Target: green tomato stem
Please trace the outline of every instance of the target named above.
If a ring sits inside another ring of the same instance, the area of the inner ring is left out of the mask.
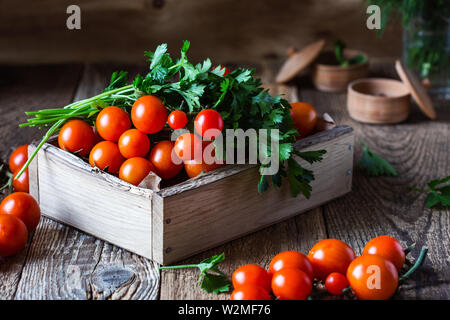
[[[425,246],[423,246],[421,250],[420,254],[417,260],[413,266],[403,275],[400,277],[399,282],[403,282],[404,281],[414,273],[417,269],[421,267],[422,263],[423,264],[427,254],[428,250],[429,249]]]

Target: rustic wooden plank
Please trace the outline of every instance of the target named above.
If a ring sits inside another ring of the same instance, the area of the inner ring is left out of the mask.
[[[308,83],[306,78],[298,80],[302,85],[300,96],[302,100],[309,102],[318,107],[321,112],[329,112],[338,124],[347,124],[355,128],[355,163],[361,158],[362,151],[358,141],[363,140],[374,152],[378,153],[394,165],[400,175],[395,178],[389,177],[367,178],[358,170],[354,173],[353,192],[324,206],[325,220],[329,236],[343,240],[350,244],[360,254],[367,240],[379,235],[386,234],[396,237],[405,245],[417,242],[418,250],[412,254],[416,257],[421,246],[426,244],[429,248],[429,256],[423,268],[413,276],[397,298],[431,299],[448,299],[450,295],[448,280],[450,276],[448,261],[450,246],[450,216],[448,210],[430,210],[425,208],[425,196],[408,190],[408,186],[425,186],[427,181],[446,176],[450,173],[450,124],[447,120],[449,115],[448,104],[438,107],[438,117],[436,121],[430,121],[414,105],[411,115],[405,123],[394,125],[369,125],[360,123],[350,119],[346,110],[346,94],[332,95],[315,91]],[[372,75],[396,77],[392,63],[375,66],[372,70]]]
[[[104,242],[72,228],[48,219],[44,218],[36,232],[16,294],[14,299],[154,299],[158,297],[159,279],[158,264]],[[121,68],[109,66],[93,66],[87,65],[83,74],[80,85],[75,95],[76,100],[91,96],[101,91],[108,80],[112,71]],[[135,74],[140,68],[125,68]],[[48,101],[45,106],[49,106]]]
[[[62,65],[60,66],[30,67],[11,67],[1,66],[0,71],[2,75],[0,82],[0,120],[2,124],[0,128],[0,140],[4,142],[0,147],[0,158],[7,162],[11,149],[40,137],[41,133],[36,129],[25,128],[19,129],[18,124],[26,121],[25,111],[38,109],[47,106],[68,104],[72,98],[81,70],[81,66],[72,66]],[[16,256],[6,258],[0,258],[0,299],[10,299],[14,297],[19,282],[21,278],[24,265],[30,245]],[[29,241],[33,238],[31,234]]]

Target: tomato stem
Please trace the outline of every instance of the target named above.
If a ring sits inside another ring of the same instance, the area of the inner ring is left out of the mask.
[[[423,264],[426,257],[428,251],[428,247],[424,246],[423,246],[421,250],[420,254],[417,260],[413,266],[403,275],[400,277],[399,281],[402,282],[404,281],[410,276],[419,268],[420,268],[422,264]]]
[[[415,249],[416,243],[414,243],[412,244],[404,250],[405,255],[406,255],[410,252]]]

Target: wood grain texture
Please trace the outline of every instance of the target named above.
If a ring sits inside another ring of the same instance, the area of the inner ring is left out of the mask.
[[[366,2],[359,0],[332,0],[310,1],[288,0],[279,1],[267,0],[162,0],[158,1],[150,0],[79,0],[75,2],[67,0],[47,0],[41,1],[23,0],[18,7],[15,0],[3,0],[0,15],[0,62],[9,63],[109,62],[116,61],[135,63],[146,61],[143,55],[144,50],[153,50],[160,42],[167,42],[171,51],[178,54],[182,40],[189,39],[192,43],[190,55],[195,61],[210,56],[217,64],[232,61],[259,60],[265,57],[284,57],[286,48],[292,46],[300,48],[322,37],[332,42],[337,39],[344,39],[349,47],[366,50],[369,55],[388,56],[393,57],[401,54],[401,28],[392,21],[381,39],[376,36],[376,30],[368,30],[366,26]],[[66,9],[72,3],[81,7],[81,30],[67,30],[66,25]]]
[[[158,265],[151,261],[109,244],[103,241],[46,218],[43,218],[37,230],[27,257],[15,294],[9,298],[22,299],[157,299],[159,292],[159,278]],[[103,89],[113,70],[120,69],[120,66],[86,66],[84,70],[80,85],[75,94],[75,99],[81,99],[98,93]],[[130,73],[136,73],[139,68],[130,68]],[[47,92],[52,93],[52,89],[48,87]]]
[[[0,140],[4,142],[0,147],[0,157],[6,162],[12,150],[20,145],[28,143],[41,136],[37,129],[24,128],[19,130],[18,125],[26,120],[25,111],[38,109],[45,106],[58,105],[64,105],[71,101],[81,70],[80,66],[71,66],[24,67],[0,67],[0,102],[0,119],[2,124],[0,128]],[[12,299],[15,295],[18,284],[21,279],[24,265],[30,246],[28,245],[22,252],[15,256],[7,258],[0,258],[0,299]],[[33,234],[29,238],[29,243],[33,240]]]

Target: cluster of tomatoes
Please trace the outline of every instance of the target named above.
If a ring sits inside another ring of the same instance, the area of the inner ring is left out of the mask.
[[[194,125],[195,133],[184,133],[175,142],[168,140],[155,141],[164,136],[160,134],[167,122],[171,130],[184,129],[189,121],[187,114],[180,110],[175,110],[169,114],[161,99],[151,95],[145,95],[136,100],[131,109],[130,114],[121,108],[114,106],[110,106],[101,110],[96,119],[95,127],[91,127],[87,122],[78,119],[69,121],[61,128],[58,139],[60,148],[84,157],[88,156],[90,165],[113,174],[117,174],[119,178],[134,185],[139,185],[150,172],[154,172],[163,179],[170,179],[178,175],[184,167],[188,177],[194,177],[201,173],[210,171],[218,167],[217,163],[209,164],[202,160],[203,150],[216,136],[208,133],[212,131],[220,133],[223,128],[223,120],[220,114],[212,109],[204,109],[196,115]],[[154,135],[155,139],[153,145],[148,135]]]
[[[28,159],[28,145],[22,145],[13,151],[9,159],[9,165],[10,169],[13,174],[12,185],[16,192],[12,193],[3,199],[0,205],[0,256],[11,256],[21,251],[25,246],[27,242],[29,233],[35,230],[40,220],[41,213],[40,208],[37,202],[32,196],[28,194],[29,190],[29,186],[28,169],[24,171],[18,179],[14,179]]]
[[[304,300],[311,296],[315,283],[324,283],[328,292],[333,295],[340,295],[351,288],[356,297],[362,300],[383,300],[388,299],[396,292],[398,285],[399,273],[405,262],[405,253],[401,245],[395,238],[388,236],[379,236],[369,241],[366,245],[361,256],[357,257],[352,248],[342,241],[334,239],[327,239],[320,241],[312,247],[307,256],[297,251],[288,251],[282,252],[275,256],[270,263],[268,272],[262,267],[253,264],[245,265],[235,270],[232,276],[234,290],[231,295],[231,300],[271,300],[271,292],[275,298],[282,300]]]

